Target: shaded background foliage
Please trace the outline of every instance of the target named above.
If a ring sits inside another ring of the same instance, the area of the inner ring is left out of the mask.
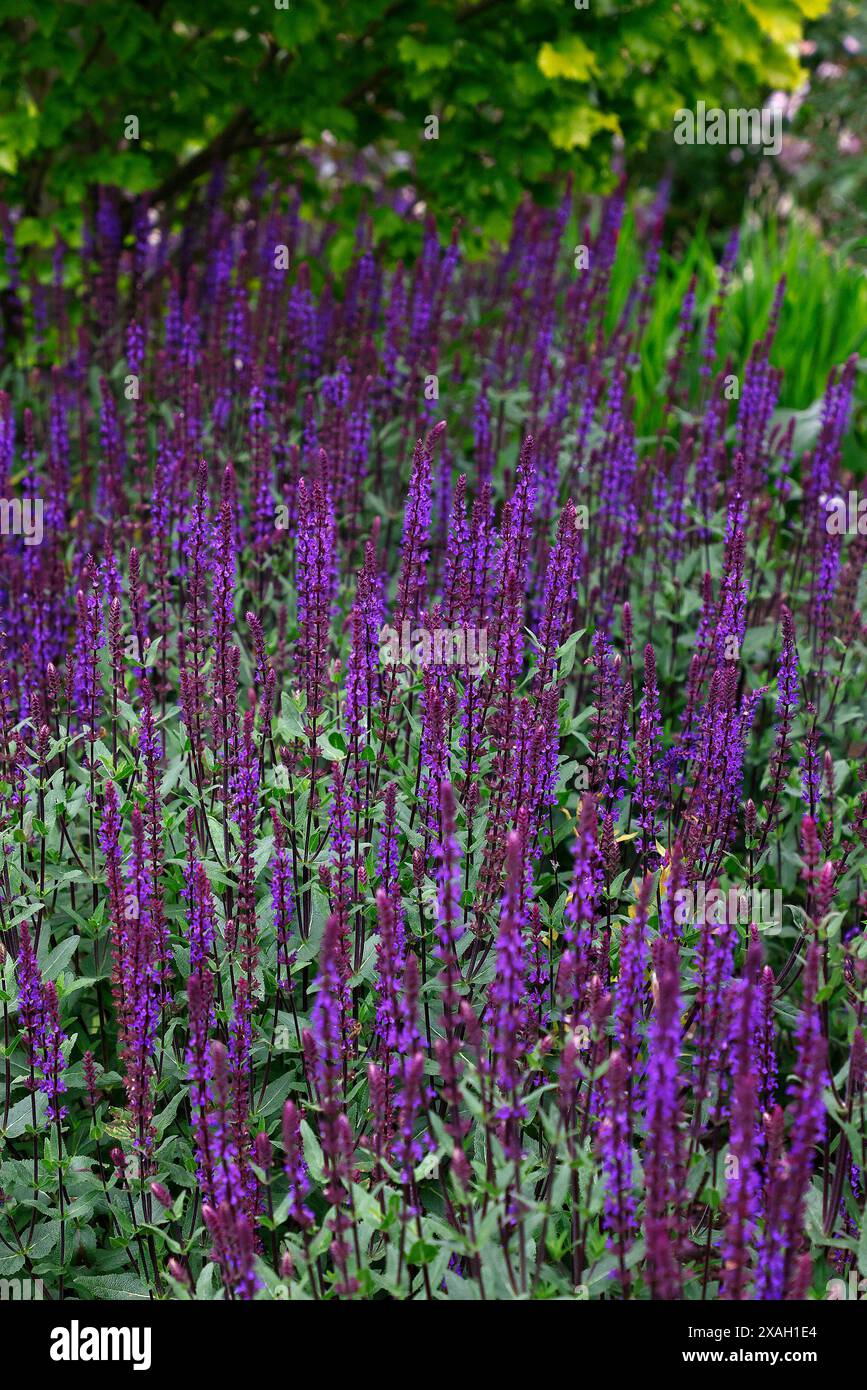
[[[577,194],[609,192],[626,173],[639,232],[663,179],[668,182],[667,245],[635,388],[641,400],[657,391],[676,338],[679,308],[694,274],[699,304],[709,306],[715,292],[716,266],[730,227],[744,218],[747,253],[733,287],[723,336],[737,368],[768,309],[780,274],[789,282],[773,362],[784,370],[784,406],[806,413],[809,430],[832,364],[862,350],[864,337],[864,119],[859,100],[867,42],[864,17],[852,0],[798,0],[617,4],[596,0],[584,11],[562,0],[414,4],[413,0],[276,4],[163,2],[84,5],[58,0],[37,7],[6,0],[0,7],[0,156],[6,256],[0,258],[0,297],[5,341],[25,343],[15,318],[52,284],[58,244],[80,248],[83,224],[97,225],[100,188],[110,187],[128,252],[144,217],[172,238],[168,256],[186,278],[185,247],[226,192],[253,216],[259,191],[270,178],[298,192],[302,216],[325,214],[329,234],[307,267],[315,289],[329,273],[339,298],[363,222],[372,248],[392,262],[417,256],[431,216],[445,239],[455,231],[470,257],[505,239],[511,216],[522,196],[552,207],[568,175]],[[701,99],[713,104],[775,102],[786,114],[782,156],[769,160],[759,149],[672,145],[672,113]],[[619,313],[641,256],[636,237],[621,238],[611,301]],[[847,447],[857,473],[864,428],[859,404]],[[587,203],[578,197],[573,240],[586,238]],[[87,256],[65,258],[64,283],[73,285]],[[123,138],[129,116],[138,119],[139,140]],[[439,120],[439,139],[425,139],[425,120]],[[23,281],[13,306],[11,285]]]
[[[710,945],[684,983],[700,1020],[681,1040],[701,1085],[691,1093],[689,1186],[671,1196],[662,1180],[677,1139],[678,982],[671,951],[660,951],[648,1053],[657,1108],[640,1136],[617,1133],[623,1070],[612,1064],[605,1113],[591,1114],[611,1003],[588,969],[617,967],[618,1039],[632,1048],[626,939],[635,932],[635,1008],[645,1013],[642,931],[674,898],[673,860],[657,862],[682,827],[696,873],[741,882],[762,873],[798,900],[767,957],[777,973],[780,1081],[792,1073],[789,1148],[773,1181],[794,1195],[785,1233],[767,1208],[755,1270],[757,1292],[820,1293],[832,1269],[867,1268],[855,1096],[863,1092],[862,850],[867,803],[860,773],[864,624],[855,603],[865,547],[825,540],[815,524],[820,489],[847,488],[863,467],[865,285],[851,228],[841,250],[825,244],[837,208],[857,219],[859,137],[851,117],[862,58],[851,5],[816,2],[594,5],[483,0],[459,5],[60,4],[2,9],[4,318],[0,411],[7,479],[29,491],[51,485],[50,545],[16,550],[6,607],[14,711],[29,711],[33,730],[6,746],[7,888],[22,946],[2,985],[24,1032],[3,1119],[10,1210],[35,1213],[0,1272],[35,1271],[84,1296],[142,1297],[149,1280],[203,1297],[244,1296],[305,1274],[308,1165],[328,1295],[464,1295],[468,1274],[499,1296],[610,1291],[617,1234],[623,1294],[741,1297],[750,1279],[748,1189],[722,1182],[718,1126],[730,1073],[708,987]],[[441,735],[464,692],[417,676],[401,709],[362,715],[357,692],[383,598],[396,622],[427,597],[465,595],[444,576],[498,546],[496,634],[517,657],[479,757]],[[180,1038],[208,1021],[202,961],[213,947],[233,1077],[256,1071],[250,1112],[240,1083],[226,1163],[237,1165],[235,1231],[261,1230],[265,1259],[235,1265],[196,1166],[183,1103],[204,1108],[205,1070],[181,1055]],[[672,113],[702,98],[710,104],[785,104],[790,150],[777,171],[755,151],[702,147],[672,162]],[[526,1020],[520,975],[524,818],[510,843],[502,912],[504,834],[539,732],[554,739],[544,803],[531,973],[538,1027]],[[661,828],[651,745],[665,726],[669,770],[685,700],[695,715],[694,645],[717,664],[689,800],[669,795]],[[419,952],[428,1054],[432,1002],[439,1071],[414,1054],[414,1008],[391,1035],[396,933],[370,884],[405,911]],[[550,523],[566,502],[556,545],[575,546],[567,483],[594,505],[577,611],[562,601]],[[139,931],[136,968],[158,938],[173,955],[114,982],[137,1001],[106,1025],[108,916],[119,940]],[[457,951],[490,1037],[455,1101]],[[433,1174],[444,1165],[481,1197],[482,1240],[448,1229]],[[605,816],[606,903],[601,944],[580,926],[598,869],[594,807],[577,775],[585,757]],[[755,1067],[740,1055],[732,1150],[754,1172]],[[264,1202],[284,1100],[306,1089],[314,1128],[290,1109],[281,1128],[290,1195]],[[594,1166],[616,1167],[634,1138],[649,1180],[609,1182],[621,1207],[605,1209]],[[556,957],[567,944],[587,956],[562,1013],[554,1014]],[[416,1121],[425,1066],[448,1103],[431,1111],[431,1163]],[[524,620],[543,618],[545,659],[521,674]],[[805,937],[826,935],[821,991],[816,948],[799,993],[792,975]],[[454,876],[477,942],[448,939]],[[822,1095],[819,1033],[829,1042],[832,1090],[848,1064],[848,1096]],[[294,552],[270,514],[276,496],[297,507]],[[438,779],[452,760],[462,773],[460,825]],[[720,276],[720,230],[741,221],[740,253]],[[482,480],[484,503],[466,517],[456,469]],[[575,1043],[561,1044],[578,1017],[593,1049],[578,1078]],[[314,1087],[307,1078],[297,1006],[313,1031]],[[725,708],[736,754],[721,758],[713,732]],[[386,1074],[404,1087],[398,1147]],[[592,245],[591,276],[573,274],[572,246]],[[746,952],[736,995],[749,1003],[755,972]],[[382,851],[377,792],[393,776]],[[821,712],[796,705],[798,665]],[[510,248],[470,260],[504,234],[517,207]],[[121,916],[123,880],[148,911]],[[710,1063],[720,1070],[716,1114],[704,1090]],[[640,1189],[648,1278],[632,1209]],[[341,1238],[360,1221],[364,1262]],[[623,171],[636,183],[621,231]],[[529,1048],[531,1114],[519,1089]],[[592,1118],[602,1157],[582,1153]],[[364,826],[347,806],[365,784]],[[524,1237],[541,1251],[529,1280]],[[38,1167],[42,1119],[55,1127]],[[362,1182],[346,1166],[354,1133]],[[270,858],[271,899],[255,888]],[[430,557],[414,548],[436,522]],[[373,1040],[386,1070],[364,1066]],[[741,530],[742,488],[756,505]],[[733,369],[744,396],[721,394]],[[121,644],[125,604],[136,642]],[[407,442],[425,434],[411,473]],[[420,385],[442,381],[435,409]],[[39,1179],[58,1195],[40,1208]]]
[[[597,0],[585,11],[561,0],[477,0],[458,5],[448,0],[352,0],[348,3],[302,0],[285,9],[230,0],[136,3],[5,0],[0,45],[0,85],[6,97],[0,119],[0,168],[8,178],[7,200],[29,218],[47,218],[66,235],[73,234],[79,205],[100,184],[182,205],[216,160],[228,161],[242,188],[261,159],[302,187],[308,199],[322,197],[321,167],[310,159],[326,132],[339,153],[374,151],[386,190],[411,186],[445,224],[457,219],[468,236],[505,237],[511,212],[525,192],[550,203],[554,176],[570,172],[579,186],[605,192],[614,183],[617,149],[633,158],[660,138],[669,152],[673,111],[703,96],[711,103],[756,103],[773,88],[792,90],[804,79],[797,49],[804,23],[825,12],[828,0],[678,0],[623,5]],[[431,114],[441,122],[439,140],[424,139],[424,121]],[[349,218],[355,213],[357,165],[343,206]],[[140,139],[124,139],[125,118],[138,117]],[[386,205],[375,214],[390,229]]]

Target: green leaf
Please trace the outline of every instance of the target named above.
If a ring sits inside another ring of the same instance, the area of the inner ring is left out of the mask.
[[[75,1288],[86,1298],[97,1300],[132,1301],[140,1300],[149,1301],[149,1288],[137,1276],[126,1273],[101,1275],[76,1275],[72,1281]]]
[[[555,147],[565,150],[570,150],[577,147],[587,148],[595,135],[602,130],[620,133],[620,124],[616,115],[599,111],[598,109],[587,105],[573,105],[558,113],[551,125],[548,136]]]
[[[303,1142],[305,1159],[311,1176],[315,1182],[320,1183],[324,1176],[324,1157],[317,1137],[307,1121],[303,1120],[300,1125]]]
[[[6,1128],[0,1131],[6,1139],[13,1139],[21,1136],[32,1123],[32,1097],[28,1095],[11,1107]],[[40,1092],[35,1095],[37,1126],[43,1121],[48,1103],[47,1097]]]
[[[413,67],[419,73],[423,74],[431,71],[447,69],[453,61],[454,53],[450,45],[421,43],[411,35],[406,35],[399,40],[397,47],[399,56],[402,62]]]
[[[437,1253],[437,1246],[423,1240],[416,1240],[410,1248],[407,1257],[408,1263],[414,1266],[421,1266],[430,1263]]]
[[[41,967],[44,980],[56,980],[65,967],[74,956],[80,944],[80,938],[74,935],[70,935],[53,949]]]
[[[538,65],[541,72],[548,78],[564,78],[571,80],[585,82],[598,71],[598,60],[586,43],[578,35],[572,35],[553,43],[545,43],[540,50],[538,57]]]

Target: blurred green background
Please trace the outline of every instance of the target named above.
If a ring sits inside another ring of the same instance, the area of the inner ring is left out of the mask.
[[[829,0],[647,0],[624,4],[605,0],[323,0],[139,0],[1,0],[0,16],[0,171],[5,177],[5,201],[20,213],[25,239],[56,227],[68,241],[75,236],[82,206],[100,183],[149,197],[177,214],[202,197],[213,162],[219,160],[242,193],[260,165],[300,187],[307,203],[326,203],[331,214],[351,226],[366,190],[374,204],[379,239],[399,243],[406,231],[403,206],[431,209],[446,234],[456,223],[469,249],[506,236],[512,211],[525,192],[547,202],[568,172],[579,190],[602,192],[612,186],[622,165],[637,182],[651,183],[670,167],[675,174],[674,211],[687,226],[704,207],[715,225],[737,221],[744,194],[761,170],[760,152],[688,150],[672,145],[673,113],[700,100],[719,106],[760,104],[773,93],[796,95],[811,78],[810,51],[824,60],[826,48],[852,72],[852,109],[860,57],[842,48],[852,6],[838,6],[810,50],[810,21],[824,23]],[[799,191],[815,202],[817,171],[799,173]],[[821,89],[813,83],[809,116],[821,123]]]
[[[97,218],[97,189],[111,186],[130,245],[135,208],[147,204],[164,227],[178,232],[195,224],[215,197],[233,196],[242,207],[268,182],[299,192],[302,215],[320,215],[330,227],[325,264],[311,264],[311,275],[342,274],[357,253],[356,230],[362,215],[376,245],[390,261],[415,256],[430,216],[445,239],[455,232],[471,258],[506,240],[515,206],[528,194],[545,205],[560,200],[568,176],[577,194],[603,194],[628,179],[631,212],[620,244],[612,294],[614,313],[643,265],[646,213],[663,178],[671,186],[663,258],[636,382],[638,397],[650,402],[670,354],[682,298],[694,272],[700,312],[715,297],[717,261],[731,226],[742,225],[741,255],[722,325],[722,345],[738,363],[763,328],[777,281],[785,273],[788,286],[774,356],[785,372],[784,403],[811,419],[831,366],[854,352],[863,358],[867,336],[867,113],[864,106],[867,16],[853,0],[636,0],[465,0],[261,0],[122,0],[0,0],[0,213],[7,250],[0,262],[0,309],[10,281],[10,256],[21,265],[25,300],[33,283],[50,284],[54,245],[81,246],[83,223]],[[755,148],[674,145],[674,111],[701,101],[724,107],[773,105],[783,114],[783,147],[776,159]],[[867,374],[861,373],[855,439],[863,438]],[[74,284],[82,262],[67,257],[65,282]]]

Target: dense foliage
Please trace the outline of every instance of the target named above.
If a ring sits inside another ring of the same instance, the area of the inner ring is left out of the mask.
[[[69,235],[81,204],[98,182],[153,196],[155,202],[182,196],[220,158],[242,169],[270,156],[282,171],[292,157],[295,177],[304,178],[304,151],[319,145],[326,130],[342,150],[375,152],[376,173],[396,188],[410,183],[448,225],[458,217],[469,231],[502,238],[523,191],[547,195],[552,173],[573,168],[585,187],[598,191],[610,170],[613,136],[621,137],[629,154],[642,149],[656,132],[670,132],[675,109],[698,101],[756,105],[773,88],[792,89],[802,74],[796,51],[804,22],[824,12],[829,0],[685,0],[624,5],[602,0],[581,7],[566,0],[431,0],[421,7],[412,0],[301,0],[253,4],[235,0],[161,0],[157,4],[66,0],[8,0],[3,9],[0,80],[8,99],[0,116],[0,167],[10,178],[11,200],[33,219],[47,215]],[[358,165],[344,189],[344,217],[351,220],[358,195]],[[303,187],[311,199],[321,194],[312,168]],[[405,152],[411,165],[388,158]]]
[[[867,117],[862,99],[867,63],[867,16],[863,7],[848,0],[836,0],[830,12],[810,29],[810,38],[802,45],[805,79],[786,103],[791,132],[784,141],[777,181],[788,197],[820,220],[826,234],[834,237],[838,244],[847,242],[863,266],[867,249]]]
[[[328,231],[262,189],[239,221],[215,196],[177,245],[144,222],[127,250],[113,198],[101,195],[72,301],[60,246],[54,290],[30,303],[16,264],[0,406],[0,464],[5,522],[0,561],[0,920],[4,1017],[0,1277],[42,1279],[53,1297],[822,1298],[830,1280],[867,1267],[863,1222],[866,787],[863,732],[865,627],[859,607],[867,538],[832,500],[855,486],[844,459],[858,362],[840,357],[811,420],[778,410],[787,386],[773,354],[785,320],[793,361],[798,328],[783,280],[749,326],[746,358],[732,359],[731,286],[754,283],[749,255],[731,238],[710,299],[688,282],[658,370],[646,365],[670,283],[661,274],[665,190],[622,257],[623,195],[607,200],[576,249],[570,196],[549,212],[522,203],[504,253],[473,265],[429,228],[417,262],[384,270],[363,220],[345,279],[309,273],[327,260]]]

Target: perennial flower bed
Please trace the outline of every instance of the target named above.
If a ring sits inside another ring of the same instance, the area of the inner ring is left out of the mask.
[[[0,548],[0,920],[3,1020],[0,1276],[41,1279],[52,1297],[739,1300],[820,1297],[864,1263],[865,940],[864,625],[858,606],[867,537],[828,521],[828,501],[856,486],[842,464],[857,369],[853,358],[832,370],[812,435],[797,430],[773,356],[784,283],[743,364],[723,359],[717,344],[739,252],[731,238],[709,307],[687,292],[665,370],[651,399],[633,390],[661,264],[664,194],[641,241],[643,265],[622,305],[610,296],[625,195],[604,202],[575,254],[571,197],[549,211],[522,204],[506,251],[473,263],[428,229],[416,261],[390,269],[360,222],[346,275],[324,273],[330,231],[260,185],[241,215],[213,198],[180,239],[157,235],[142,206],[126,238],[111,193],[103,193],[79,255],[58,246],[51,286],[28,281],[8,231],[0,479],[7,524]]]

